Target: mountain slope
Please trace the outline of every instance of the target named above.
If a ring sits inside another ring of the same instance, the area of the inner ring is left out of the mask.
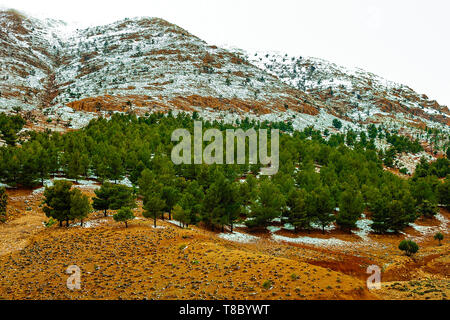
[[[30,111],[43,123],[49,118],[76,128],[84,125],[94,117],[112,112],[129,112],[144,114],[148,112],[173,110],[198,111],[206,118],[229,121],[246,116],[263,120],[290,121],[298,129],[311,125],[321,129],[332,127],[332,120],[338,117],[342,119],[345,127],[356,127],[370,123],[381,123],[386,126],[418,128],[435,127],[448,131],[450,118],[448,109],[405,86],[395,84],[363,70],[351,70],[323,60],[265,53],[247,54],[210,45],[182,28],[158,18],[145,18],[127,19],[103,26],[77,29],[60,21],[35,19],[10,10],[0,12],[0,40],[2,44],[0,51],[0,110],[11,111],[15,106]]]
[[[435,121],[445,125],[450,125],[450,113],[448,107],[439,105],[436,101],[430,99],[425,95],[421,95],[406,86],[389,81],[369,72],[357,68],[353,69],[343,67],[322,59],[306,57],[296,57],[274,53],[258,52],[248,55],[248,59],[254,64],[279,78],[284,82],[303,91],[324,102],[330,108],[332,112],[346,119],[359,122],[379,116],[394,115],[405,118],[414,125],[420,124],[432,125]]]
[[[290,87],[271,75],[229,52],[206,43],[182,29],[161,19],[153,18],[127,19],[109,25],[73,31],[69,34],[58,33],[54,21],[40,21],[12,12],[4,12],[0,17],[5,28],[10,31],[2,36],[4,43],[14,41],[9,50],[2,51],[1,60],[10,66],[1,70],[4,76],[20,73],[11,66],[19,65],[21,76],[9,77],[7,84],[2,84],[1,90],[5,93],[1,102],[3,106],[19,105],[23,107],[61,107],[65,105],[77,110],[89,111],[108,110],[125,110],[132,106],[149,108],[168,107],[190,110],[191,106],[206,107],[222,110],[229,109],[240,112],[268,113],[273,110],[289,107],[296,111],[317,115],[320,103],[311,99],[301,91]],[[35,67],[29,69],[27,63]]]

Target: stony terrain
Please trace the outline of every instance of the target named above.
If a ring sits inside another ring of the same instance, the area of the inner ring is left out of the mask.
[[[220,119],[249,116],[290,121],[298,128],[313,125],[320,128],[329,127],[335,116],[343,119],[347,125],[377,122],[412,128],[436,127],[448,131],[450,117],[448,108],[405,86],[393,83],[363,70],[345,68],[317,58],[295,57],[270,53],[247,54],[240,51],[223,49],[207,43],[180,27],[158,18],[145,18],[127,19],[107,25],[80,29],[60,21],[40,20],[10,10],[0,12],[0,22],[3,31],[0,35],[2,46],[0,53],[0,109],[7,110],[17,107],[33,112],[37,116],[44,115],[60,122],[69,122],[72,127],[84,126],[93,117],[113,111],[142,113],[168,110],[205,111]]]
[[[405,167],[411,174],[422,155],[431,160],[442,155],[442,148],[449,140],[449,108],[403,85],[394,83],[362,70],[345,68],[317,58],[295,57],[273,53],[248,53],[237,50],[226,50],[207,43],[183,29],[159,18],[127,19],[103,26],[78,29],[61,21],[39,20],[10,10],[0,12],[0,112],[19,113],[28,120],[25,130],[75,130],[88,124],[91,119],[117,112],[141,114],[162,111],[196,111],[206,119],[230,122],[243,117],[260,120],[291,122],[296,130],[310,126],[336,133],[331,121],[339,117],[343,124],[342,132],[351,129],[361,130],[371,123],[397,131],[402,135],[419,139],[425,148],[422,153],[397,155],[398,167]],[[324,235],[319,231],[295,234],[290,225],[278,219],[266,230],[255,233],[239,224],[234,232],[213,233],[200,227],[182,229],[173,221],[158,221],[158,229],[141,216],[141,207],[136,210],[137,217],[127,228],[98,212],[91,215],[82,228],[77,223],[69,228],[45,227],[46,218],[41,208],[43,188],[35,190],[9,189],[8,222],[0,225],[0,299],[348,299],[447,299],[450,289],[448,226],[450,213],[443,209],[434,219],[418,221],[397,235],[376,235],[371,232],[369,220],[365,216],[358,221],[358,229],[346,234],[331,226]],[[82,272],[82,289],[74,292],[67,289],[65,271],[69,265],[78,265]],[[367,268],[377,264],[382,270],[382,289],[370,291],[366,288]],[[398,243],[405,238],[413,238],[421,247],[414,258],[405,257],[398,249]],[[76,186],[91,197],[98,183],[88,181]],[[439,230],[446,238],[440,247],[432,237]],[[377,139],[376,144],[381,150],[389,147],[385,139]],[[439,137],[425,132],[426,127],[440,130]],[[405,178],[395,169],[387,169]]]
[[[181,229],[175,222],[158,220],[158,227],[153,229],[152,222],[141,217],[141,208],[136,209],[137,218],[127,228],[99,212],[93,213],[81,228],[77,223],[68,228],[54,226],[48,229],[42,225],[47,219],[40,208],[43,190],[10,190],[11,204],[9,211],[10,220],[0,227],[0,298],[5,299],[380,299],[447,299],[450,292],[449,243],[446,239],[440,247],[432,238],[434,231],[441,230],[447,238],[450,213],[442,210],[437,219],[421,221],[407,229],[404,234],[380,236],[369,233],[363,222],[359,224],[361,229],[350,235],[331,228],[324,236],[319,231],[308,234],[295,234],[277,222],[266,232],[252,233],[241,227],[234,233],[214,233],[199,227]],[[367,266],[377,264],[382,270],[382,289],[369,291],[366,286]],[[414,258],[405,257],[396,247],[403,237],[414,237],[422,248]],[[71,265],[79,266],[82,273],[82,290],[71,291],[65,286],[69,275],[64,272]],[[92,197],[95,186],[77,185],[84,192]],[[283,238],[275,242],[274,234]],[[332,241],[325,244],[321,240]]]

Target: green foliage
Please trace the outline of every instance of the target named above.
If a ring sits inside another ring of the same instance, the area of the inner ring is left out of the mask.
[[[418,207],[417,212],[418,210],[419,215],[420,215],[426,218],[431,218],[435,216],[438,212],[438,210],[437,205],[427,200],[424,200]]]
[[[219,171],[214,172],[214,182],[210,185],[205,194],[201,218],[204,223],[214,229],[215,226],[220,226],[229,225],[232,231],[234,221],[237,219],[240,213],[240,197],[238,192],[239,190],[237,184],[229,180]]]
[[[72,184],[71,182],[64,180],[59,180],[54,182],[54,186],[45,188],[43,205],[44,204],[43,210],[47,217],[52,218],[60,222],[60,226],[62,226],[62,222],[66,220],[66,225],[69,226],[69,222],[78,219],[82,220],[88,215],[91,210],[91,206],[88,197],[82,194],[80,190],[76,189],[71,190]]]
[[[307,230],[318,224],[324,229],[335,220],[344,230],[353,227],[363,197],[378,232],[397,231],[414,221],[419,207],[424,201],[449,207],[448,159],[440,159],[432,163],[422,160],[413,178],[407,182],[383,170],[382,163],[393,166],[397,151],[416,149],[416,142],[398,137],[391,133],[385,133],[393,147],[385,152],[376,152],[373,139],[383,134],[382,129],[369,125],[367,132],[350,131],[345,134],[329,134],[327,141],[321,132],[309,126],[302,131],[293,131],[292,123],[260,121],[244,119],[231,124],[217,121],[203,121],[203,128],[232,129],[257,129],[280,128],[280,166],[278,174],[270,178],[255,179],[261,168],[261,164],[225,165],[174,165],[169,158],[172,148],[171,134],[175,129],[184,128],[193,134],[193,117],[181,113],[176,116],[153,113],[144,117],[114,114],[108,120],[101,118],[94,120],[85,128],[63,134],[56,132],[29,132],[29,138],[18,147],[8,146],[0,147],[0,181],[12,186],[34,187],[50,177],[62,173],[74,179],[95,175],[104,184],[96,193],[93,205],[96,210],[118,209],[135,206],[136,190],[106,182],[119,180],[126,176],[139,188],[138,192],[147,206],[147,215],[157,220],[165,212],[171,214],[177,204],[184,211],[183,222],[188,225],[203,222],[213,228],[233,227],[234,221],[248,218],[248,225],[264,227],[273,219],[284,215],[297,230]],[[62,220],[71,219],[63,203],[54,208],[48,205],[48,214],[60,215]],[[333,215],[335,206],[344,207],[337,216]],[[351,199],[345,191],[354,192],[356,199]],[[444,178],[443,184],[438,178]]]
[[[271,280],[266,280],[262,283],[262,287],[267,290],[271,288],[273,284]]]
[[[50,187],[46,187],[44,193],[44,205],[43,210],[47,217],[52,218],[60,222],[60,226],[62,225],[62,221],[66,221],[68,227],[68,223],[71,216],[70,212],[71,206],[71,194],[70,190],[72,186],[71,182],[64,180],[54,181],[54,186]]]
[[[411,256],[417,252],[418,252],[419,248],[419,246],[414,241],[405,239],[400,242],[399,247],[400,250],[405,252],[408,256]]]
[[[399,153],[403,152],[416,153],[423,151],[423,147],[421,146],[419,141],[417,140],[412,141],[408,137],[404,136],[400,136],[396,134],[392,134],[386,133],[386,138],[387,142],[391,144],[396,152]]]
[[[44,224],[46,228],[48,228],[52,227],[56,222],[57,221],[52,218],[51,218],[46,222]]]
[[[321,226],[323,234],[325,232],[325,228],[329,226],[336,219],[333,213],[335,208],[335,202],[329,187],[320,185],[316,188],[307,196],[306,203],[308,214],[313,217],[313,222],[317,223]]]
[[[162,196],[160,192],[149,192],[149,193],[145,195],[144,202],[144,209],[143,216],[146,218],[153,218],[154,220],[154,227],[156,228],[157,224],[156,226],[157,217],[161,215],[164,211],[163,211],[166,206],[165,202],[162,198]]]
[[[340,130],[342,127],[342,122],[338,119],[334,118],[336,119],[333,119],[332,124],[336,129]]]
[[[178,221],[181,222],[183,227],[186,226],[188,226],[190,222],[190,218],[187,212],[179,205],[175,205],[172,211],[173,218]]]
[[[435,240],[438,240],[440,246],[442,245],[441,242],[444,238],[444,235],[441,233],[439,232],[435,234],[434,237]]]
[[[292,191],[288,198],[287,205],[290,209],[288,212],[288,221],[295,227],[295,231],[299,230],[309,230],[311,227],[312,217],[313,217],[307,209],[306,202],[307,192],[303,189],[297,189]]]
[[[256,200],[252,202],[251,207],[251,213],[250,215],[251,219],[246,221],[247,226],[252,227],[265,227],[274,219],[280,216],[281,210],[285,203],[285,200],[278,187],[269,180],[265,179],[260,185],[257,194]]]
[[[172,186],[164,186],[162,190],[162,198],[165,202],[166,205],[164,209],[165,211],[170,213],[176,204],[180,196],[180,194],[176,187]]]
[[[439,178],[444,178],[450,174],[450,160],[447,158],[440,158],[433,162],[429,163],[426,159],[422,158],[420,163],[417,165],[415,174],[413,178],[417,178],[429,176],[435,176]]]
[[[14,146],[17,141],[17,133],[22,129],[26,122],[20,115],[8,116],[4,113],[0,113],[0,137],[9,145]]]
[[[378,131],[375,125],[374,124],[370,124],[368,127],[368,135],[370,139],[375,139],[377,137],[378,133]]]
[[[4,187],[0,187],[0,222],[5,222],[6,220],[7,207],[8,201],[8,197],[6,193],[6,191]]]
[[[70,215],[69,219],[74,220],[78,219],[82,221],[85,218],[92,212],[92,207],[90,203],[89,198],[85,195],[83,195],[81,191],[78,189],[74,189],[71,191],[70,202]]]
[[[133,220],[135,217],[131,208],[127,207],[122,207],[124,208],[121,208],[113,215],[113,219],[117,222],[124,222],[127,229],[128,225],[128,221]]]
[[[132,188],[126,186],[104,182],[101,187],[101,188],[94,191],[96,197],[93,198],[93,208],[97,210],[103,210],[106,218],[107,214],[107,209],[117,210],[123,207],[134,208],[137,206],[135,201],[136,197]]]
[[[112,210],[117,210],[123,207],[133,208],[137,208],[136,202],[136,198],[133,189],[129,187],[122,185],[117,184],[111,186],[111,190],[110,203],[109,208]]]
[[[92,205],[95,210],[103,210],[106,218],[107,214],[107,210],[111,207],[112,190],[113,192],[112,184],[108,182],[104,182],[100,188],[101,189],[96,189],[94,192],[96,196],[96,197],[93,198],[93,205]]]
[[[379,198],[373,207],[373,212],[372,219],[373,223],[371,227],[377,232],[383,233],[388,231],[397,232],[402,230],[411,223],[415,221],[417,217],[415,213],[413,200],[410,196],[406,196],[400,199],[387,199]]]
[[[364,209],[364,204],[362,195],[358,191],[352,190],[347,190],[342,192],[339,203],[339,213],[336,219],[336,222],[342,229],[349,230],[356,227],[356,222],[360,217]]]
[[[446,207],[448,209],[450,209],[450,180],[446,179],[445,182],[441,183],[438,187],[437,189],[438,193],[439,203]]]

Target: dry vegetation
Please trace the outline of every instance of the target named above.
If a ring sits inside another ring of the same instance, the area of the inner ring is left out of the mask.
[[[47,220],[40,207],[42,193],[34,193],[30,190],[10,190],[9,221],[0,226],[0,298],[5,299],[446,299],[450,291],[449,271],[448,239],[439,247],[430,234],[419,241],[420,251],[413,259],[406,257],[396,248],[403,235],[370,235],[371,240],[383,246],[332,248],[273,242],[267,233],[256,234],[261,238],[258,242],[246,244],[231,242],[218,238],[216,234],[200,228],[182,229],[166,221],[158,220],[158,228],[152,228],[152,222],[142,218],[140,207],[136,211],[137,219],[131,222],[129,229],[98,212],[91,214],[87,227],[60,228],[56,226],[45,228],[42,223]],[[366,267],[375,263],[382,267],[382,290],[370,291],[366,288]],[[69,265],[78,265],[82,273],[82,290],[69,291],[66,286],[68,275],[65,271]],[[333,237],[352,242],[356,236],[332,230],[327,236],[312,232],[311,237]],[[430,220],[416,223],[426,226],[438,225],[438,221]],[[89,196],[93,195],[92,187],[78,186]],[[404,231],[414,236],[414,230],[410,228]],[[450,214],[446,212],[440,212],[448,219]],[[280,232],[286,235],[295,236],[287,231]]]

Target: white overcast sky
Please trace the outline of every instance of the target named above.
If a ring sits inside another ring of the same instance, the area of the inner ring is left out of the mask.
[[[144,16],[159,17],[176,24],[212,44],[227,45],[249,50],[272,50],[297,55],[320,57],[349,67],[360,67],[391,80],[405,84],[441,103],[450,106],[450,0],[273,0],[119,0],[98,1],[94,0],[57,1],[43,0],[0,0],[0,8],[14,8],[39,18],[48,17],[79,23],[84,26],[104,24],[128,17]]]

